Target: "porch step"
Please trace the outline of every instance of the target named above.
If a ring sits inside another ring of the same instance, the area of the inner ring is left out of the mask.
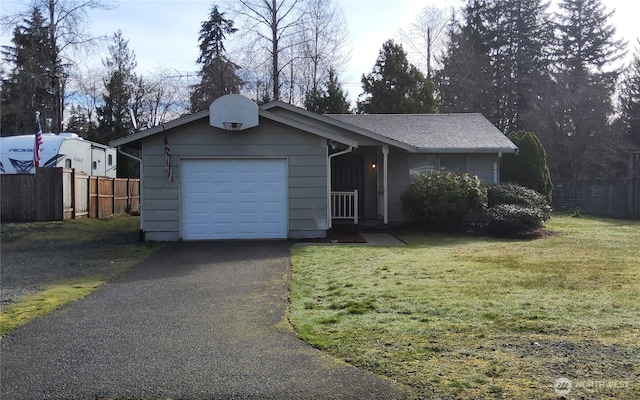
[[[358,224],[355,224],[351,221],[333,221],[333,229],[337,231],[350,232],[391,232],[391,225],[385,225],[382,221],[376,220],[365,220],[359,219]]]

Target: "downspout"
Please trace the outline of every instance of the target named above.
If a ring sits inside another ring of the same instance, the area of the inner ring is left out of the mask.
[[[327,166],[327,214],[328,228],[330,229],[332,228],[331,207],[332,206],[331,199],[331,164],[332,158],[349,153],[353,150],[353,146],[349,146],[346,150],[331,154],[328,154],[329,146],[327,146],[328,161]]]
[[[496,161],[494,161],[493,179],[493,183],[496,184],[500,183],[499,182],[499,160],[500,160],[502,156],[502,152],[499,152]]]
[[[388,145],[383,145],[382,149],[383,159],[383,222],[386,226],[388,223],[388,157],[389,149]]]
[[[131,154],[127,153],[122,150],[121,146],[117,146],[118,153],[119,153],[125,156],[138,161],[140,164],[140,184],[139,193],[140,197],[139,201],[140,223],[139,240],[144,242],[144,236],[145,228],[144,230],[143,199],[143,195],[144,191],[143,188],[142,159]]]

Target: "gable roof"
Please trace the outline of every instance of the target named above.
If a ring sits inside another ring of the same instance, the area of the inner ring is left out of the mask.
[[[346,123],[337,118],[330,118],[333,114],[320,114],[312,112],[278,100],[260,106],[260,110],[267,110],[277,112],[278,108],[292,112],[319,122],[323,124],[328,124],[338,128],[350,131],[355,133],[401,149],[413,152],[417,151],[416,147],[401,140],[398,140],[358,126]]]
[[[114,140],[109,143],[110,146],[115,147],[129,144],[139,145],[142,140],[146,138],[165,131],[179,127],[198,120],[209,118],[209,110],[204,110],[199,112],[185,116],[151,128],[120,138]],[[259,111],[259,117],[264,118],[290,126],[348,146],[358,148],[358,143],[351,139],[336,134],[323,129],[319,126],[306,124],[304,121],[295,119],[260,108]]]
[[[431,153],[517,153],[517,147],[481,114],[327,114],[323,116],[278,100],[259,106],[259,117],[278,122],[348,146],[358,147],[357,140],[347,138],[324,128],[329,126],[345,130],[410,152]],[[142,140],[153,135],[188,124],[195,121],[209,117],[209,110],[205,110],[111,141],[110,145],[114,147],[125,145],[139,146]],[[279,108],[287,113],[278,112]]]
[[[515,153],[518,148],[489,121],[482,114],[470,113],[468,114],[325,114],[329,117],[358,128],[373,132],[384,137],[405,143],[416,148],[419,153],[495,153],[500,152]]]

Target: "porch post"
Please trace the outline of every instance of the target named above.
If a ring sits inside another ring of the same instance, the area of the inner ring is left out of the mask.
[[[329,144],[326,151],[328,156],[327,159],[327,202],[328,206],[327,211],[328,229],[332,228],[332,200],[331,196],[332,186],[331,177],[332,173],[331,164],[332,160],[334,157],[349,153],[353,150],[353,146],[348,146],[346,150],[337,152],[329,155]]]
[[[327,218],[327,230],[332,228],[332,211],[331,180],[331,157],[329,153],[329,145],[326,146],[327,162],[326,170],[327,178],[327,214],[326,212]]]
[[[382,149],[383,157],[383,222],[385,225],[388,224],[388,155],[389,149],[388,145],[383,145]]]

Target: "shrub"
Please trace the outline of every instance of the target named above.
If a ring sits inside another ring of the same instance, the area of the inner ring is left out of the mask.
[[[542,209],[533,207],[528,207],[512,204],[501,204],[488,209],[487,214],[488,215],[487,230],[494,235],[511,235],[525,232],[535,228],[541,227],[543,222],[548,219],[545,213]]]
[[[490,186],[487,190],[488,204],[486,228],[490,233],[497,235],[510,235],[522,233],[537,228],[541,227],[543,223],[549,219],[551,210],[545,197],[533,190],[511,183],[503,183],[498,185]]]
[[[522,131],[510,132],[507,136],[519,149],[518,154],[505,154],[501,161],[501,179],[506,182],[512,182],[532,189],[543,195],[549,203],[551,201],[553,188],[547,164],[545,151],[539,139],[533,132]]]
[[[446,171],[429,174],[421,175],[402,193],[401,199],[404,211],[409,213],[414,223],[428,228],[437,230],[458,228],[463,217],[469,212],[483,208],[486,204],[486,188],[484,184],[479,178],[470,176],[466,174],[458,174]]]
[[[548,203],[545,197],[539,193],[531,189],[512,183],[501,183],[487,187],[487,200],[489,208],[501,204],[512,204],[521,205],[527,207],[547,207]]]

